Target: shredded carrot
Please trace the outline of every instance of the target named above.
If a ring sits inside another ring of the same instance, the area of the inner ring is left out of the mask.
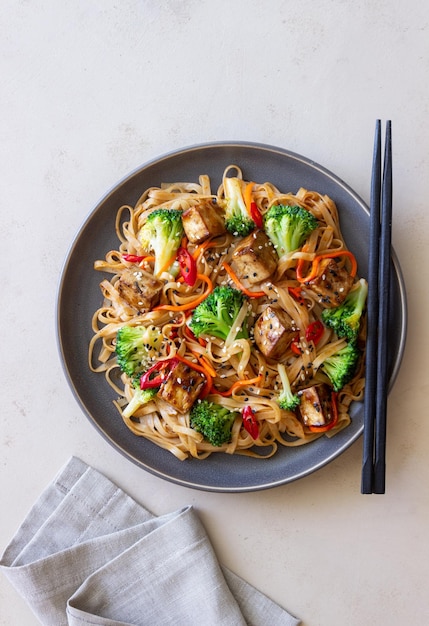
[[[203,356],[193,352],[198,359],[202,366],[202,367],[206,369],[212,377],[216,377],[216,372],[215,370],[209,361]]]
[[[249,182],[246,186],[243,195],[245,203],[249,215],[251,218],[251,204],[253,196],[252,195],[254,183],[253,182]]]
[[[346,250],[336,250],[338,251],[326,252],[318,255],[313,259],[311,269],[309,273],[305,276],[302,275],[302,268],[304,262],[299,261],[297,267],[297,280],[302,283],[307,283],[314,279],[317,274],[318,267],[321,260],[325,258],[334,258],[340,256],[347,256],[351,263],[351,269],[350,274],[353,278],[356,274],[357,270],[357,262],[355,256],[350,251]]]
[[[235,382],[227,391],[221,392],[216,390],[215,393],[224,397],[232,395],[236,389],[238,389],[241,387],[252,385],[256,385],[263,379],[261,374],[251,379],[243,379]]]
[[[176,254],[174,254],[160,269],[158,272],[158,275],[161,275],[163,272],[168,270],[173,263],[176,257]]]
[[[204,373],[206,377],[207,381],[206,385],[200,397],[203,398],[207,396],[211,392],[213,385],[212,379],[216,376],[216,372],[212,366],[209,362],[204,356],[199,355],[195,354],[204,370]]]
[[[206,250],[212,247],[216,247],[218,245],[217,243],[212,241],[213,237],[207,239],[202,243],[197,246],[192,254],[192,255],[196,261],[197,260],[200,254]]]
[[[305,260],[300,258],[298,261],[296,269],[296,273],[297,279],[298,281],[302,282],[301,280],[303,277],[303,269],[305,265],[308,261]],[[308,251],[307,246],[305,243],[302,248],[302,252],[306,252]]]
[[[202,366],[189,360],[184,357],[181,356],[176,353],[173,358],[175,358],[183,363],[187,365],[191,368],[195,370],[205,374],[206,373],[206,369]]]
[[[243,293],[249,297],[256,298],[263,297],[267,294],[263,291],[252,291],[248,289],[242,284],[237,276],[230,266],[224,261],[223,266],[228,274],[235,284]]]
[[[147,262],[151,262],[155,261],[155,257],[151,255],[148,255],[143,258],[141,262],[140,260],[139,266],[143,266],[143,264]]]
[[[199,353],[198,353],[191,349],[192,354],[201,362],[202,366],[207,368],[212,377],[216,377],[216,372],[213,367],[205,357]],[[189,327],[185,323],[184,328],[184,332],[190,340],[200,343],[201,346],[204,347],[206,346],[206,342],[201,338],[197,338]]]
[[[201,295],[194,299],[182,305],[173,305],[165,304],[156,306],[151,310],[155,311],[158,310],[181,311],[185,311],[193,309],[205,299],[213,290],[213,284],[210,278],[203,274],[197,274],[197,278],[203,281],[207,284],[207,288]]]

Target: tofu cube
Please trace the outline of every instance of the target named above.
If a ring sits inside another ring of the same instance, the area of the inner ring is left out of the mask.
[[[334,418],[331,396],[332,396],[332,389],[327,385],[323,383],[302,390],[298,392],[301,400],[299,407],[302,423],[306,426],[313,426],[318,427],[328,425]]]
[[[163,283],[137,265],[124,271],[121,275],[117,285],[118,292],[121,298],[126,301],[129,305],[142,313],[149,311],[158,303],[163,285]]]
[[[206,381],[205,375],[191,368],[185,363],[179,362],[169,374],[166,380],[162,385],[157,395],[175,408],[178,412],[183,414],[189,411],[199,395]]]
[[[279,307],[268,305],[256,321],[254,329],[254,338],[257,346],[265,357],[276,360],[280,360],[283,356],[298,331],[292,319],[284,310]]]
[[[235,272],[239,278],[247,280],[252,284],[260,282],[270,277],[274,272],[277,266],[278,256],[271,242],[264,231],[256,230],[242,240],[237,246],[232,256],[232,261]]]
[[[320,261],[317,276],[305,285],[317,295],[319,303],[326,308],[333,308],[338,306],[343,302],[351,288],[353,283],[353,278],[346,269],[339,266],[333,258],[327,258]]]
[[[182,222],[185,233],[188,239],[192,243],[198,244],[212,236],[218,236],[222,234],[226,231],[224,219],[218,208],[212,202],[208,201],[191,207],[182,213]]]

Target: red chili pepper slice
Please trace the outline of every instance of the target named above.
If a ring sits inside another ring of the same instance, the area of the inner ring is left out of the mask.
[[[253,439],[256,440],[259,435],[259,425],[255,417],[251,406],[248,405],[243,408],[242,414],[243,426]]]
[[[316,345],[320,340],[324,332],[324,324],[319,320],[317,320],[311,323],[310,323],[305,332],[305,337],[307,341],[312,341]]]
[[[317,320],[311,323],[310,323],[305,332],[305,338],[307,342],[311,341],[316,345],[320,340],[324,332],[324,328],[323,323],[319,320]],[[300,335],[298,332],[290,344],[291,349],[293,353],[299,356],[302,354],[302,349],[300,343]]]
[[[189,327],[189,326],[185,324],[184,329],[185,334],[193,341],[197,342],[198,343],[203,346],[206,346],[206,341],[202,338],[197,338]],[[192,314],[192,311],[189,313]]]
[[[302,350],[300,344],[300,336],[298,332],[297,334],[292,341],[290,345],[291,349],[293,353],[299,356],[302,354]]]
[[[146,258],[145,256],[141,256],[130,254],[123,254],[122,256],[124,260],[133,263],[139,263],[145,259]]]
[[[166,379],[168,375],[174,368],[178,364],[178,360],[173,357],[173,358],[157,362],[142,375],[140,379],[140,387],[142,390],[160,386]]]
[[[254,222],[257,227],[257,228],[262,229],[263,227],[263,220],[262,215],[256,203],[255,202],[251,202],[250,207],[250,214],[251,218]]]
[[[288,290],[290,294],[300,305],[304,305],[305,304],[305,300],[302,295],[301,288],[302,287],[288,287]]]
[[[338,406],[337,399],[338,393],[333,391],[332,390],[331,396],[332,416],[332,420],[328,423],[324,425],[318,426],[308,426],[310,431],[316,433],[320,433],[328,431],[332,429],[338,422]]]
[[[177,260],[179,264],[181,274],[184,280],[189,286],[193,286],[195,284],[197,277],[197,265],[195,260],[188,250],[182,247],[183,248],[179,248],[177,255]]]

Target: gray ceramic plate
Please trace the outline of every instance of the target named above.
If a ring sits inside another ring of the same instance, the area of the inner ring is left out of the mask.
[[[319,469],[337,457],[359,438],[363,430],[363,403],[352,404],[352,425],[331,439],[323,438],[302,447],[280,449],[272,459],[264,460],[217,454],[204,461],[194,460],[179,461],[172,454],[133,434],[126,428],[112,403],[115,394],[101,375],[92,373],[87,364],[88,343],[92,335],[91,320],[93,313],[101,304],[100,273],[93,270],[94,259],[104,258],[106,252],[117,247],[114,225],[117,209],[124,203],[134,205],[144,189],[166,182],[183,181],[197,181],[199,174],[209,174],[214,190],[220,184],[223,171],[228,164],[234,163],[242,168],[245,179],[261,182],[270,181],[281,190],[295,192],[301,187],[329,195],[338,206],[343,234],[348,245],[357,257],[360,276],[367,276],[369,213],[367,206],[347,185],[326,169],[303,157],[279,148],[260,144],[237,142],[223,142],[188,147],[150,161],[124,179],[105,195],[86,220],[77,235],[67,256],[59,287],[57,318],[59,348],[66,375],[77,401],[92,423],[111,445],[140,467],[160,477],[184,486],[212,491],[237,492],[259,490],[276,486],[301,478]],[[388,336],[392,339],[389,363],[390,386],[394,380],[399,369],[406,337],[406,295],[398,260],[393,252],[393,285]]]

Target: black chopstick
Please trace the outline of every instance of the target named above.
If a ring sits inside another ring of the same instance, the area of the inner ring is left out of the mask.
[[[370,206],[370,232],[368,270],[367,330],[365,370],[365,388],[363,454],[361,493],[366,494],[373,493],[380,494],[385,493],[386,414],[388,382],[387,369],[388,361],[387,334],[391,263],[392,190],[391,121],[387,121],[386,128],[383,175],[381,180],[382,149],[381,144],[381,122],[377,119],[375,133]]]

